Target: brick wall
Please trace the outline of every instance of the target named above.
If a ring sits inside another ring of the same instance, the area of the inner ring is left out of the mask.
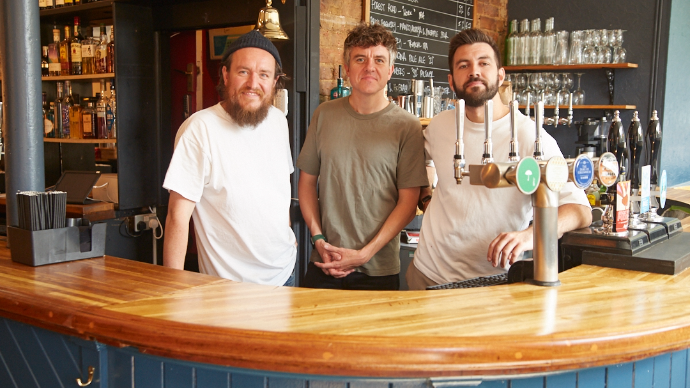
[[[327,100],[331,89],[335,87],[338,74],[338,65],[342,64],[343,44],[348,31],[362,20],[362,0],[321,0],[320,7],[320,87],[320,101]],[[499,43],[502,49],[507,29],[507,0],[476,0],[475,18],[477,27],[488,30]],[[345,78],[345,85],[349,87],[349,82]]]

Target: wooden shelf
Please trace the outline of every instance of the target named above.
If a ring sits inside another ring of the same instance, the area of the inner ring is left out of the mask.
[[[590,64],[568,65],[526,65],[504,66],[505,71],[528,71],[547,70],[556,71],[577,70],[600,69],[625,69],[638,68],[638,64],[632,63],[619,63],[615,64]]]
[[[583,110],[587,109],[594,110],[630,110],[637,109],[635,105],[574,105],[572,110]],[[558,109],[568,111],[568,105],[560,105]],[[545,105],[544,108],[547,109],[554,109],[556,105]],[[526,107],[523,105],[519,105],[520,109],[524,109]]]
[[[44,142],[53,143],[66,143],[87,144],[110,143],[116,144],[117,139],[81,139],[59,138],[44,138]]]
[[[82,80],[94,80],[107,79],[111,79],[115,77],[115,73],[102,73],[100,74],[77,75],[61,76],[53,76],[41,77],[42,81],[49,81]]]
[[[51,17],[50,22],[54,20],[58,22],[72,21],[74,16],[79,16],[88,20],[95,20],[112,19],[112,8],[113,0],[102,0],[78,5],[42,10],[39,13],[41,18]]]

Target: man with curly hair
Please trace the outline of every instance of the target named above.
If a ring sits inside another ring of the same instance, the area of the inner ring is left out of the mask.
[[[352,86],[352,92],[350,96],[321,104],[314,113],[297,165],[300,170],[299,195],[301,211],[310,230],[314,246],[304,283],[305,287],[320,288],[374,290],[399,290],[399,233],[414,217],[421,187],[428,185],[425,167],[423,138],[419,119],[389,102],[384,93],[384,89],[393,72],[393,63],[397,52],[395,37],[381,25],[361,24],[349,32],[344,45],[344,67]]]

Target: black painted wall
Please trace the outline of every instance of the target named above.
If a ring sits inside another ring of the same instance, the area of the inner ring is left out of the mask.
[[[668,45],[668,36],[671,0],[587,0],[565,1],[533,0],[508,0],[508,20],[541,18],[543,27],[547,18],[555,17],[555,30],[614,29],[625,29],[623,46],[627,51],[628,61],[640,65],[637,69],[616,70],[615,75],[615,89],[614,104],[635,104],[645,129],[653,109],[658,110],[663,120],[665,74]],[[608,94],[606,78],[603,70],[583,70],[582,86],[586,94],[586,104],[608,104]],[[574,143],[577,139],[576,128],[560,126],[555,129],[551,127],[544,127],[558,142],[564,155],[574,155],[575,149]],[[586,117],[603,117],[607,112],[600,110],[576,110],[574,114],[576,122]],[[634,111],[622,111],[621,115],[624,127],[628,128]],[[547,110],[544,114],[551,115],[553,111]]]

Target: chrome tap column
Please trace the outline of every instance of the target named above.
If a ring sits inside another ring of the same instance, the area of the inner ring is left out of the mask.
[[[519,146],[517,134],[517,121],[518,101],[514,100],[509,104],[510,110],[510,120],[511,138],[509,146],[509,162],[518,162],[520,159],[519,150]]]
[[[455,116],[456,134],[456,149],[454,157],[454,174],[457,184],[461,184],[465,170],[464,147],[464,141],[463,137],[464,131],[465,103],[464,99],[456,100]]]
[[[493,116],[493,100],[489,100],[485,102],[484,120],[485,128],[485,133],[484,152],[481,163],[483,165],[493,163],[493,149],[491,137]]]

